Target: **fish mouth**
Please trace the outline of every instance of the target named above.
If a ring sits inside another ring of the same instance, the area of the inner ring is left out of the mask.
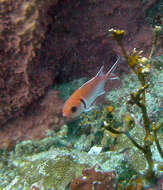
[[[63,118],[65,122],[73,121],[77,121],[76,120],[80,118],[78,116],[74,117],[76,116],[73,117],[69,115],[65,114],[67,113],[62,113]]]
[[[68,115],[67,114],[63,112],[62,115],[64,118],[68,118]]]

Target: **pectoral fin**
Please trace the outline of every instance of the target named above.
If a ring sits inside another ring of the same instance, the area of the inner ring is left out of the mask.
[[[96,107],[97,106],[92,106],[88,108],[84,111],[86,112],[90,111]]]
[[[95,106],[92,106],[88,105],[88,103],[86,99],[82,98],[80,100],[84,107],[84,112],[87,112],[95,108]]]
[[[88,105],[86,100],[83,98],[80,99],[80,100],[83,105],[84,105],[84,109],[87,109],[87,105]]]

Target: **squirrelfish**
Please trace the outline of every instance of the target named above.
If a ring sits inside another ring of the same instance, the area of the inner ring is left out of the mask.
[[[96,99],[98,97],[104,94],[105,92],[104,87],[107,80],[109,79],[114,80],[112,79],[117,79],[119,78],[115,75],[113,73],[118,63],[119,59],[118,59],[111,68],[105,75],[103,71],[104,70],[104,66],[102,66],[96,75],[91,79],[85,83],[71,95],[65,103],[63,107],[62,113],[64,117],[69,118],[73,118],[79,116],[81,112],[89,110],[92,104]]]

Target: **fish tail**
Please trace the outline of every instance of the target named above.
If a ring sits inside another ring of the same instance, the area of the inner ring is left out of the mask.
[[[108,79],[115,80],[113,79],[117,79],[119,78],[115,75],[113,73],[117,66],[120,59],[120,58],[119,56],[117,60],[114,64],[105,75],[105,78]]]

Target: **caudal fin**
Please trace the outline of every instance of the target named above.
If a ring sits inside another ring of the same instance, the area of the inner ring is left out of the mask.
[[[116,61],[109,71],[105,74],[106,79],[111,79],[112,80],[120,78],[118,77],[114,74],[113,73],[116,68],[119,61],[120,57],[118,57],[117,61]]]

